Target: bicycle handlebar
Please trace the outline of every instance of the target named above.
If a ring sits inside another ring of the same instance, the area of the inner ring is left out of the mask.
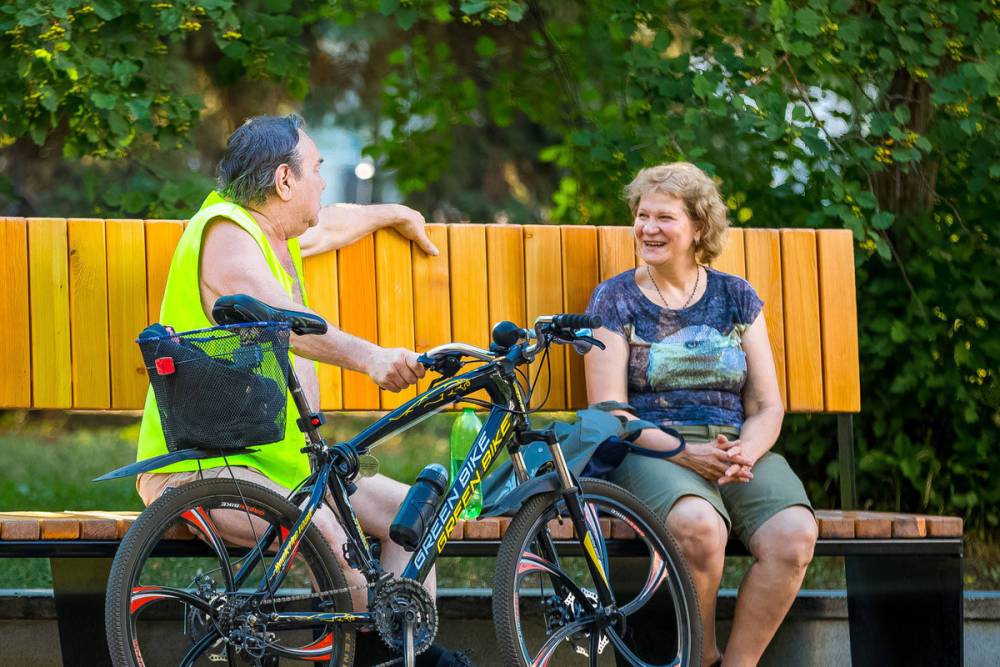
[[[502,356],[519,341],[535,339],[535,343],[525,346],[522,351],[523,360],[517,363],[530,363],[538,352],[553,342],[572,344],[583,354],[593,346],[603,349],[604,345],[590,335],[590,329],[601,327],[602,321],[600,317],[581,314],[559,314],[552,316],[541,316],[535,319],[533,330],[522,329],[511,322],[500,322],[493,329],[494,344],[489,351],[466,343],[447,343],[431,349],[418,357],[418,362],[430,369],[449,375],[455,374],[461,366],[461,357],[470,357],[483,361],[492,361]]]

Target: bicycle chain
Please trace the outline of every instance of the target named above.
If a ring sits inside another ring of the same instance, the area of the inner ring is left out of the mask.
[[[370,588],[371,584],[366,583],[337,589],[332,589],[311,594],[290,595],[271,599],[266,602],[269,604],[280,604],[317,598],[330,597],[345,593],[349,593]],[[394,665],[403,663],[404,658],[401,656],[376,665],[373,667],[390,667]],[[387,574],[378,581],[380,582],[391,575]]]

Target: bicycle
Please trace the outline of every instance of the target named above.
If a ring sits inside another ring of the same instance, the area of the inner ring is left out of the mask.
[[[433,642],[437,631],[436,602],[421,584],[444,549],[472,494],[504,449],[510,454],[519,484],[505,501],[520,506],[499,549],[494,600],[498,642],[506,664],[537,665],[562,664],[562,648],[595,664],[618,656],[631,665],[700,664],[701,626],[693,585],[676,546],[666,530],[634,496],[604,481],[575,479],[566,466],[559,444],[546,433],[531,429],[529,403],[534,386],[517,375],[552,344],[600,345],[585,328],[600,326],[600,321],[579,314],[539,317],[530,332],[505,321],[495,327],[490,351],[458,342],[440,346],[419,357],[422,364],[441,375],[429,388],[346,441],[328,445],[318,430],[324,419],[308,405],[292,364],[287,365],[287,379],[313,471],[286,499],[254,483],[223,478],[197,481],[166,492],[140,515],[124,538],[112,567],[106,601],[107,638],[114,665],[142,666],[154,653],[180,665],[220,662],[268,665],[291,659],[347,667],[353,664],[357,630],[374,630],[395,653],[407,667]],[[378,559],[379,545],[365,535],[349,500],[367,453],[378,444],[458,400],[485,404],[469,394],[486,390],[490,413],[450,488],[414,484],[393,525],[392,539],[414,553],[400,577],[384,571]],[[628,618],[665,588],[675,610],[676,648],[661,662],[649,662],[628,645]],[[276,309],[244,295],[221,298],[212,309],[215,321],[228,326],[275,322],[300,335],[325,332],[326,322],[312,314]],[[628,602],[616,604],[603,524],[613,517],[635,533],[627,552],[648,561],[646,581]],[[364,575],[364,586],[348,588],[341,566],[311,520],[323,502],[330,502],[345,532],[344,561]],[[519,602],[532,596],[519,585],[538,580],[542,622],[548,638],[534,657]],[[537,440],[545,440],[552,460],[543,474],[529,478],[520,448]],[[119,477],[162,466],[154,459],[127,466],[101,478]],[[569,521],[575,538],[554,539],[548,521]],[[350,593],[366,588],[369,611],[353,610]],[[217,450],[192,447],[180,455],[189,458],[219,457]],[[238,517],[242,532],[222,535],[216,526]],[[483,362],[476,368],[460,373],[469,362]],[[425,497],[414,499],[418,485]],[[157,459],[177,460],[177,453]]]

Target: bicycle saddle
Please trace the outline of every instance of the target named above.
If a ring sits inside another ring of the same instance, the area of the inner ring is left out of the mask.
[[[239,324],[253,322],[276,322],[287,323],[296,335],[323,334],[327,332],[327,324],[324,319],[311,313],[275,308],[246,294],[221,296],[215,303],[212,310],[212,316],[217,324]]]

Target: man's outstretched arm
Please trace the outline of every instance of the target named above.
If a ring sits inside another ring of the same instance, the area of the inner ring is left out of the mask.
[[[205,233],[202,247],[199,272],[203,299],[203,307],[209,317],[215,300],[220,296],[232,294],[247,294],[277,308],[318,313],[292,300],[273,276],[257,244],[249,234],[234,223],[224,220],[217,220],[210,223]],[[385,348],[342,331],[329,324],[327,333],[323,335],[291,336],[291,347],[298,356],[366,373],[381,387],[393,391],[399,391],[416,382],[424,373],[423,367],[416,361],[417,353],[401,348]]]
[[[426,233],[424,216],[417,211],[401,204],[376,204],[368,205],[346,204],[331,204],[320,209],[318,224],[300,237],[300,246],[304,257],[343,247],[379,229],[393,228],[405,238],[416,243],[428,255],[438,255],[438,250]]]

